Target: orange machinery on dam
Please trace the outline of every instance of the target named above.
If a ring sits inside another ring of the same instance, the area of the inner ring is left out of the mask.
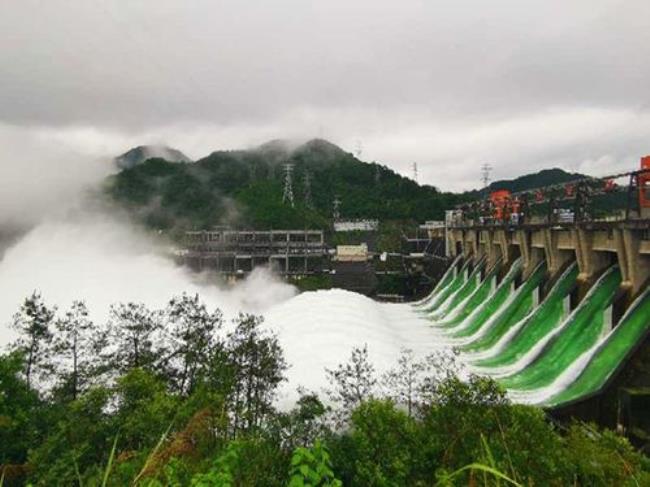
[[[575,309],[593,286],[607,271],[617,267],[620,272],[620,284],[612,295],[610,320],[612,329],[616,329],[634,302],[644,298],[650,288],[650,156],[641,157],[639,169],[599,178],[587,177],[518,192],[502,189],[488,194],[481,200],[468,203],[447,212],[446,227],[437,231],[444,234],[448,256],[459,257],[471,267],[484,261],[484,274],[499,265],[501,278],[514,262],[521,262],[520,282],[525,282],[543,262],[547,270],[541,284],[539,299],[544,299],[545,294],[570,266],[575,266],[578,272],[575,287],[570,294],[570,308]],[[612,369],[610,378],[591,393],[553,412],[560,417],[579,417],[614,426],[619,421],[628,422],[643,419],[638,414],[632,419],[623,418],[637,403],[650,400],[650,333],[640,334],[625,350],[625,358]],[[645,322],[642,329],[650,329]]]

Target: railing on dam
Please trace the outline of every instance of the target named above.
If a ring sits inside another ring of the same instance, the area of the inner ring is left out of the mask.
[[[520,256],[523,261],[525,275],[529,275],[541,261],[545,261],[552,276],[573,261],[577,262],[580,282],[591,283],[609,266],[617,263],[622,273],[622,288],[628,290],[631,297],[636,295],[650,283],[650,156],[642,159],[641,170],[598,178],[586,178],[520,192],[496,191],[484,199],[467,203],[447,212],[445,228],[434,230],[445,237],[447,256],[461,255],[475,259],[486,259],[489,266],[499,261],[512,262]],[[621,179],[627,179],[628,185],[617,184]]]
[[[500,189],[484,194],[482,199],[467,202],[447,212],[447,227],[469,227],[504,226],[517,227],[525,225],[560,225],[564,226],[589,222],[617,222],[624,221],[641,222],[650,220],[650,155],[641,159],[641,169],[634,171],[596,178],[592,177],[583,177],[562,183],[538,187],[533,189],[512,192],[504,189]]]

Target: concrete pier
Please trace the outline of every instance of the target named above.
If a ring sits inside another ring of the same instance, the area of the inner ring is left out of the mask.
[[[634,221],[596,222],[573,224],[536,224],[513,226],[489,226],[471,225],[450,227],[446,229],[447,247],[451,255],[455,256],[461,253],[467,258],[479,259],[485,257],[489,268],[499,260],[507,265],[520,256],[523,261],[524,277],[528,276],[542,259],[546,260],[551,279],[571,261],[577,262],[579,273],[579,281],[588,287],[593,283],[603,270],[613,264],[619,264],[622,276],[622,288],[632,299],[650,280],[650,220],[632,220]]]

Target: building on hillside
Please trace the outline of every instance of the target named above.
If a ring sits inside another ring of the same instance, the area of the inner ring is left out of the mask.
[[[379,221],[372,219],[361,219],[357,220],[338,220],[334,222],[334,230],[337,232],[343,232],[362,231],[366,232],[371,231],[373,232],[378,230],[379,226]]]
[[[369,255],[368,250],[368,246],[364,243],[358,245],[337,245],[336,250],[335,260],[339,262],[364,262],[368,260]]]

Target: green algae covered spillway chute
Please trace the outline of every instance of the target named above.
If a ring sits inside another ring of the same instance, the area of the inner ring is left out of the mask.
[[[456,275],[458,268],[458,264],[463,256],[458,255],[452,262],[434,288],[427,296],[420,300],[412,304],[416,307],[421,307],[430,303],[439,292],[444,288],[449,285]]]
[[[621,281],[620,272],[617,268],[612,268],[604,275],[594,287],[594,292],[588,294],[572,314],[567,319],[566,325],[552,338],[538,357],[524,369],[499,381],[506,389],[531,390],[548,386],[581,355],[596,343],[603,332],[605,310],[610,304]]]
[[[469,296],[465,302],[459,305],[453,316],[447,316],[442,320],[438,322],[438,326],[446,328],[452,328],[461,324],[466,319],[483,303],[489,298],[496,288],[496,276],[501,268],[501,263],[499,260],[487,273],[473,293]]]
[[[471,337],[500,309],[502,305],[508,301],[513,292],[514,282],[516,277],[521,271],[521,260],[517,259],[512,265],[503,279],[498,285],[494,293],[477,308],[465,321],[462,325],[454,329],[451,333],[452,338],[461,339]]]
[[[427,303],[422,307],[421,311],[428,313],[434,312],[452,295],[462,286],[467,278],[467,272],[470,261],[466,260],[455,274],[448,284],[439,290],[439,292]]]
[[[648,290],[641,294],[612,329],[613,306],[621,289],[622,276],[617,264],[606,268],[571,310],[578,284],[578,264],[568,262],[552,277],[543,260],[519,283],[523,270],[523,260],[516,259],[508,266],[500,262],[490,268],[480,259],[472,269],[465,261],[453,277],[447,277],[447,285],[439,287],[436,296],[426,305],[431,325],[437,329],[442,343],[460,352],[460,358],[469,372],[492,377],[503,386],[514,401],[541,404],[548,407],[555,407],[601,391],[606,383],[650,332],[650,299]],[[550,278],[550,287],[541,298],[542,287]],[[497,285],[497,276],[503,272],[504,276]]]
[[[449,295],[446,300],[439,305],[437,309],[432,311],[428,316],[435,321],[447,316],[453,316],[456,308],[467,300],[477,288],[479,286],[481,273],[484,265],[485,259],[480,259],[469,273],[467,277],[457,290]]]
[[[643,292],[618,323],[608,334],[598,346],[588,363],[576,379],[566,388],[545,401],[543,405],[549,407],[556,407],[600,392],[638,346],[644,343],[650,334],[650,289]]]
[[[486,350],[494,346],[508,331],[512,327],[517,323],[525,318],[535,307],[535,295],[543,280],[546,271],[546,267],[543,262],[535,270],[532,275],[513,292],[513,299],[504,304],[491,322],[489,327],[482,336],[461,347],[462,351],[473,352]]]
[[[501,348],[491,355],[486,356],[473,362],[477,367],[501,367],[511,365],[532,349],[535,344],[559,325],[566,312],[565,302],[569,294],[575,285],[578,273],[577,265],[574,263],[566,269],[534,312],[524,319],[516,335],[512,337],[506,346]]]

